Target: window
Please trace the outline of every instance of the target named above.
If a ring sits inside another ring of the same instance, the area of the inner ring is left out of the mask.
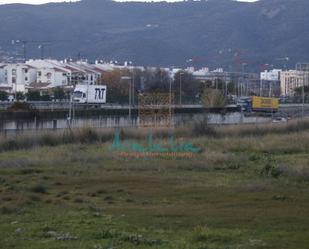
[[[28,77],[25,77],[25,81],[28,81]]]
[[[16,78],[14,77],[12,77],[12,83],[15,84],[16,82]]]
[[[28,69],[24,69],[25,73],[28,73]]]
[[[38,71],[38,75],[39,77],[43,74],[42,73],[41,71]]]
[[[12,69],[12,75],[15,76],[16,76],[16,69]]]
[[[83,95],[84,94],[80,91],[74,91],[73,93],[73,97],[76,98],[81,98]]]

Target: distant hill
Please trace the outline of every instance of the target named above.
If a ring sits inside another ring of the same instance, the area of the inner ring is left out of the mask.
[[[287,62],[279,58],[290,57],[287,65],[293,65],[296,61],[309,61],[309,0],[261,0],[255,3],[236,2],[231,0],[224,0],[192,1],[172,3],[142,3],[132,2],[122,3],[103,0],[85,0],[76,3],[54,3],[36,6],[19,4],[0,5],[0,45],[2,50],[8,50],[12,53],[17,52],[21,54],[22,49],[20,45],[12,45],[10,40],[50,40],[55,42],[45,46],[45,55],[59,58],[68,57],[76,58],[79,54],[92,60],[99,58],[122,61],[131,60],[136,64],[170,66],[199,66],[208,65],[212,67],[223,65],[227,69],[240,69],[241,65],[247,63],[249,67],[255,66],[257,68],[266,63],[281,66]],[[28,43],[28,56],[39,57],[40,53],[36,43]]]

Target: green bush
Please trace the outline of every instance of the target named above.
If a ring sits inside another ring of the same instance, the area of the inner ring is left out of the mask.
[[[197,136],[206,135],[211,136],[215,136],[217,135],[216,131],[213,127],[209,126],[208,122],[208,118],[205,116],[204,118],[196,120],[193,124],[192,131],[193,135]]]
[[[55,146],[61,142],[61,138],[58,137],[54,135],[50,134],[44,134],[41,138],[40,136],[39,143],[40,145]]]
[[[78,135],[78,138],[81,143],[93,143],[99,141],[99,136],[97,132],[92,129],[88,128],[83,128],[85,129],[82,129]]]
[[[10,107],[9,106],[7,110],[13,112],[19,111],[34,112],[35,110],[32,105],[26,102],[15,102],[13,103],[12,103]]]
[[[31,188],[30,190],[35,193],[40,193],[44,194],[47,193],[47,187],[43,185],[39,184],[37,185],[36,185],[32,187]]]
[[[7,101],[8,99],[8,93],[4,91],[0,91],[0,101]]]
[[[218,243],[225,244],[233,242],[236,242],[240,240],[242,234],[240,230],[234,229],[235,230],[225,229],[212,229],[204,227],[198,227],[193,231],[192,240],[195,242],[199,242]]]

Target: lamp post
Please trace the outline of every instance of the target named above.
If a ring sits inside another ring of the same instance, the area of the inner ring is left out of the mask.
[[[129,108],[128,106],[129,112],[129,120],[131,126],[131,101],[132,103],[131,98],[132,82],[132,77],[127,76],[123,76],[122,75],[121,80],[129,80]]]
[[[134,70],[133,68],[132,75],[132,98],[133,106],[135,106],[135,75]]]
[[[304,72],[304,76],[302,90],[302,120],[304,117],[304,113],[305,97],[305,84],[307,87],[308,83],[308,76],[309,76],[308,72]]]
[[[172,115],[171,111],[172,105],[172,79],[170,76],[169,81],[169,118],[170,120],[169,121],[171,126],[172,120]]]
[[[15,82],[15,101],[13,102],[17,102],[17,79]]]
[[[180,79],[180,83],[179,96],[179,105],[182,105],[182,75],[184,75],[183,71],[182,73],[181,71],[179,74]]]

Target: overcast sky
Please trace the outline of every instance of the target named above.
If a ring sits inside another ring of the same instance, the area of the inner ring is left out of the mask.
[[[41,4],[49,2],[64,2],[64,0],[0,0],[0,4],[15,3],[20,3],[37,4]],[[255,0],[238,0],[240,1],[253,2],[257,0]],[[137,1],[146,1],[144,0],[134,0]],[[170,1],[178,1],[176,0],[167,0]],[[66,1],[66,2],[70,2],[70,1]],[[72,3],[74,0],[71,1]],[[124,0],[120,0],[122,1]]]

